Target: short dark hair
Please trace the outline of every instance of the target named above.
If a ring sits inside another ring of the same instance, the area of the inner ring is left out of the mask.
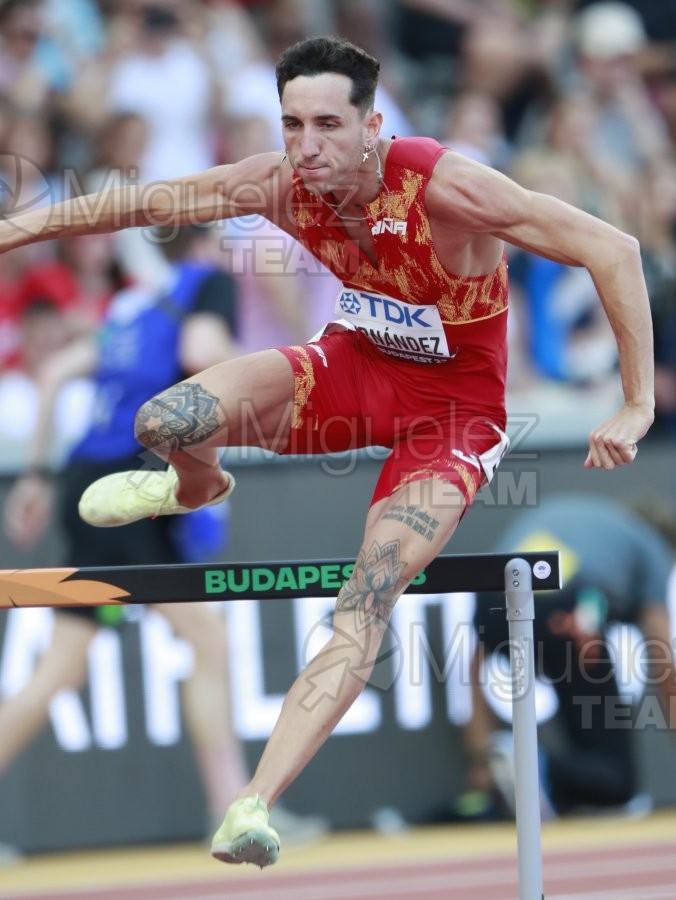
[[[325,73],[335,73],[344,75],[351,79],[350,103],[365,112],[373,108],[375,93],[381,63],[362,49],[345,39],[337,37],[318,37],[300,41],[288,48],[280,57],[276,66],[277,84],[280,102],[284,88],[289,81],[299,76],[313,76]]]

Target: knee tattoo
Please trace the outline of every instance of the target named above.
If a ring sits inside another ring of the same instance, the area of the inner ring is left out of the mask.
[[[137,412],[135,420],[135,432],[137,440],[149,449],[161,449],[173,451],[198,444],[209,437],[220,428],[223,422],[219,398],[197,383],[185,382],[173,386],[144,403]]]
[[[408,566],[400,558],[400,541],[394,540],[381,545],[377,541],[373,542],[368,550],[362,549],[357,559],[352,576],[341,589],[337,603],[337,611],[354,610],[357,617],[357,628],[365,628],[373,625],[381,632],[385,630],[397,599],[406,585],[407,579],[403,576]]]

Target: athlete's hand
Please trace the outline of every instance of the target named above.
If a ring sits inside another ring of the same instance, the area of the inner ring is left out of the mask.
[[[609,470],[633,461],[637,453],[637,443],[647,432],[654,419],[654,412],[648,404],[625,404],[617,414],[593,430],[589,438],[589,452],[584,464],[588,468],[603,468]]]

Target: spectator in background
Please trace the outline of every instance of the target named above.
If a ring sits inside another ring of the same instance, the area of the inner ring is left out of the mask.
[[[640,18],[646,37],[636,55],[634,64],[641,75],[651,99],[661,114],[669,131],[672,144],[676,137],[676,66],[674,56],[674,46],[676,42],[676,0],[624,0],[625,4],[632,8]],[[596,5],[600,0],[577,0],[574,7],[582,9]]]
[[[519,253],[513,257],[510,266],[513,287],[521,292],[522,307],[520,320],[523,331],[520,337],[526,347],[525,354],[539,377],[574,385],[583,385],[602,382],[614,373],[617,363],[617,349],[610,326],[600,311],[595,286],[587,271],[578,267],[573,268],[533,254]],[[513,178],[528,189],[550,194],[575,205],[584,206],[584,196],[576,167],[572,161],[559,155],[535,152],[516,159],[511,173]]]
[[[46,293],[42,295],[36,293],[28,300],[17,303],[21,334],[17,365],[24,377],[31,381],[36,392],[46,365],[53,355],[62,352],[69,342],[70,335],[66,316],[58,300]]]
[[[21,315],[20,294],[24,273],[29,265],[32,254],[20,254],[15,258],[0,258],[0,373],[4,373],[18,365],[21,352]]]
[[[672,437],[676,437],[676,156],[670,156],[647,167],[639,184],[640,208],[640,223],[638,232],[642,243],[643,264],[651,303],[655,335],[656,379],[656,407],[657,421],[661,423]]]
[[[112,178],[114,185],[122,184],[138,180],[141,160],[147,147],[148,123],[141,115],[131,112],[122,112],[111,115],[102,122],[95,145],[92,171],[88,174],[86,186],[87,190],[96,191]]]
[[[200,27],[200,39],[207,55],[216,71],[221,89],[225,93],[228,80],[236,75],[255,60],[264,58],[267,52],[260,30],[256,25],[252,17],[237,0],[206,0],[200,17],[196,24]]]
[[[668,153],[669,139],[665,124],[648,93],[637,62],[639,52],[646,46],[647,38],[641,17],[631,6],[621,2],[598,2],[581,11],[572,22],[576,63],[566,82],[589,93],[596,103],[595,125],[592,135],[593,146],[602,159],[610,159],[625,169],[627,177],[631,177],[639,167]]]
[[[73,332],[66,312],[50,294],[34,294],[29,302],[16,304],[17,352],[0,375],[0,419],[2,423],[2,462],[6,471],[25,464],[26,446],[36,426],[43,382],[51,377],[50,363],[61,354],[68,354],[73,346]],[[50,449],[54,459],[59,459],[68,445],[78,438],[86,424],[91,397],[90,385],[81,378],[67,383],[54,399],[54,440]]]
[[[505,132],[510,143],[515,139],[525,110],[549,90],[552,61],[556,59],[563,29],[560,13],[546,5],[528,20],[524,6],[510,0],[452,0],[446,3],[435,0],[399,0],[394,6],[392,24],[395,43],[411,66],[413,88],[409,96],[417,115],[416,124],[420,128],[421,120],[428,133],[436,133],[439,106],[443,109],[458,91],[485,94],[498,104]]]
[[[147,122],[148,138],[140,163],[140,179],[145,182],[164,178],[169,173],[189,174],[216,163],[215,125],[218,113],[218,80],[202,45],[193,38],[186,24],[195,10],[195,3],[180,4],[172,0],[157,0],[153,2],[128,2],[112,15],[108,24],[108,43],[106,55],[85,68],[69,95],[69,111],[78,125],[90,135],[101,127],[107,115],[134,112]]]
[[[23,209],[46,208],[57,199],[65,199],[69,194],[65,181],[55,162],[54,125],[37,113],[18,110],[6,102],[2,108],[3,120],[0,130],[0,208],[3,215],[11,215]],[[0,263],[0,360],[3,371],[22,367],[21,359],[24,316],[33,300],[53,302],[59,312],[67,299],[75,300],[78,290],[73,284],[64,296],[63,284],[49,284],[50,278],[41,278],[42,273],[53,273],[52,245],[43,244],[13,261]],[[31,321],[33,325],[40,320],[40,312],[46,312],[44,304]],[[31,369],[30,378],[36,374]]]
[[[22,284],[20,301],[25,309],[35,299],[47,298],[67,315],[71,335],[97,328],[100,324],[113,293],[124,284],[125,278],[114,254],[114,242],[109,235],[89,234],[61,239],[55,242],[56,258],[33,266],[27,272]]]
[[[103,39],[100,16],[93,0],[0,0],[0,96],[11,103],[19,113],[36,115],[47,118],[62,110],[65,97],[80,62],[90,57],[100,50]]]
[[[95,0],[43,0],[44,18],[50,34],[60,49],[63,57],[67,62],[69,80],[76,76],[80,65],[104,51],[106,38],[104,22],[99,3]]]
[[[608,156],[604,156],[594,145],[594,132],[598,111],[595,101],[589,94],[583,91],[562,94],[554,98],[547,115],[543,117],[540,136],[532,136],[528,146],[523,147],[516,158],[517,164],[521,164],[533,154],[540,154],[563,160],[568,164],[578,186],[577,190],[580,204],[587,212],[609,220],[619,227],[626,226],[636,213],[637,190],[635,185],[627,182],[625,170]]]
[[[107,187],[138,183],[141,166],[147,148],[149,127],[146,119],[136,113],[124,112],[110,115],[100,126],[95,144],[94,166],[84,179],[84,192],[97,192]],[[152,289],[166,289],[172,282],[172,268],[164,255],[145,229],[132,229],[113,235],[116,256],[124,273],[133,282],[144,285]]]
[[[598,316],[594,285],[586,272],[524,253],[515,253],[510,260],[511,287],[519,325],[513,342],[522,364],[523,382],[533,377],[570,385],[595,385],[602,389],[616,366],[616,349],[607,323]],[[508,173],[517,181],[530,189],[554,195],[620,227],[635,231],[639,189],[635,181],[627,178],[626,168],[595,147],[597,101],[586,92],[579,90],[558,96],[530,136],[528,145],[514,153]]]
[[[503,16],[486,15],[474,22],[468,29],[463,42],[460,87],[485,94],[495,100],[499,105],[506,135],[509,141],[514,141],[527,108],[539,101],[541,95],[549,92],[548,69],[546,63],[540,56],[539,49],[526,23],[518,13],[515,4],[503,4]]]
[[[53,124],[47,118],[36,113],[15,112],[8,116],[5,132],[2,137],[0,161],[2,176],[0,202],[6,214],[30,207],[45,207],[58,200],[66,199],[69,195],[68,187],[57,166],[55,157],[56,153],[55,137]]]
[[[395,43],[401,53],[406,57],[425,65],[437,59],[443,60],[445,66],[456,64],[461,52],[463,38],[469,26],[489,12],[487,3],[468,0],[450,0],[446,3],[434,2],[434,0],[397,0],[393,5],[392,32]]]
[[[649,99],[636,64],[638,50],[645,44],[645,35],[638,14],[622,4],[598,3],[570,21],[569,29],[575,46],[574,68],[562,66],[566,56],[560,54],[551,72],[559,78],[559,92],[547,106],[532,107],[526,114],[509,174],[525,186],[566,199],[590,213],[632,232],[637,233],[642,160],[661,158],[667,147],[664,124]],[[583,272],[517,253],[510,261],[514,304],[520,313],[520,325],[515,342],[527,372],[529,364],[534,366],[534,376],[566,384],[604,386],[617,361],[606,325],[595,314],[594,287]],[[645,122],[646,134],[640,133]]]
[[[55,242],[57,258],[26,264],[9,287],[11,306],[4,320],[4,336],[7,340],[4,370],[0,376],[0,418],[3,423],[4,466],[19,464],[26,458],[21,449],[36,426],[42,388],[52,377],[51,365],[54,357],[70,352],[80,338],[92,335],[99,326],[111,296],[122,283],[122,277],[113,255],[113,242],[110,235],[83,235]],[[69,381],[55,400],[55,438],[53,453],[58,459],[65,445],[74,440],[86,425],[90,396],[89,384],[81,379]]]
[[[676,0],[624,0],[624,4],[632,9],[640,18],[646,39],[642,40],[634,60],[634,66],[641,75],[651,100],[661,115],[667,128],[672,145],[676,138],[676,64],[674,58],[674,46],[676,42]],[[578,0],[574,7],[582,9],[591,8],[599,3],[599,0]]]
[[[211,531],[223,527],[223,518],[206,509],[177,523],[161,518],[137,523],[123,536],[88,526],[79,517],[77,508],[81,491],[92,478],[138,464],[138,445],[134,436],[133,417],[140,398],[153,389],[236,353],[233,335],[235,324],[234,281],[211,261],[210,229],[186,227],[173,234],[164,231],[162,244],[174,270],[175,282],[170,293],[151,293],[147,287],[133,286],[114,295],[97,348],[89,337],[49,360],[49,378],[42,382],[40,415],[26,472],[18,478],[5,504],[4,525],[8,537],[18,546],[33,545],[49,522],[56,489],[49,467],[52,416],[58,389],[68,380],[88,372],[94,376],[95,390],[91,423],[59,475],[60,517],[67,541],[67,566],[167,564],[195,558],[195,541],[201,534],[206,512]],[[194,648],[194,669],[184,685],[184,713],[208,803],[209,825],[220,819],[222,808],[248,780],[246,761],[230,720],[227,639],[224,618],[208,604],[171,604],[157,608],[178,634]],[[63,688],[80,688],[86,675],[86,652],[99,627],[121,623],[119,607],[57,609],[52,639],[30,682],[17,694],[0,704],[0,772],[4,770],[46,723],[50,699]],[[294,841],[319,837],[327,829],[324,820],[302,820],[280,809],[277,824]],[[222,551],[223,535],[219,530],[214,550]],[[148,469],[162,464],[147,458]]]
[[[143,4],[139,7],[134,48],[121,58],[111,70],[107,93],[107,108],[112,112],[135,112],[143,116],[148,124],[148,141],[140,165],[140,179],[144,182],[165,178],[174,173],[189,174],[215,164],[213,122],[217,107],[216,80],[201,51],[182,32],[181,12],[177,3],[161,2]]]
[[[215,163],[212,126],[216,105],[216,81],[200,50],[182,34],[179,5],[164,1],[139,7],[135,47],[114,66],[110,74],[107,96],[108,109],[114,112],[136,112],[145,118],[149,127],[148,143],[141,162],[140,180],[150,181],[162,178],[177,168],[184,175]]]
[[[624,4],[630,7],[639,14],[646,34],[649,39],[651,47],[671,43],[676,40],[676,0],[623,0]],[[576,0],[570,5],[578,10],[598,4],[601,0]]]
[[[458,93],[450,104],[441,135],[440,142],[452,149],[486,165],[502,170],[506,170],[510,155],[510,147],[503,129],[500,106],[490,95],[477,91],[466,91]]]
[[[40,44],[47,40],[43,15],[43,0],[3,0],[0,4],[0,93],[19,110],[29,113],[44,112],[52,99],[52,85],[41,59]]]
[[[676,672],[672,644],[673,631],[667,604],[668,581],[676,558],[676,523],[670,510],[659,521],[651,511],[654,524],[624,505],[596,495],[551,495],[535,507],[518,513],[494,549],[499,552],[524,552],[544,547],[560,550],[564,590],[540,595],[534,626],[536,666],[539,675],[550,681],[557,695],[559,734],[552,745],[541,742],[544,752],[541,762],[543,789],[555,813],[566,814],[584,807],[609,807],[627,804],[634,796],[638,788],[632,745],[630,704],[619,684],[607,632],[612,623],[630,623],[640,628],[643,642],[634,658],[637,666],[659,693],[664,723],[675,731]],[[473,789],[490,793],[497,790],[514,812],[512,736],[500,731],[481,687],[486,684],[485,661],[492,652],[506,653],[509,645],[503,595],[479,595],[474,619],[479,643],[472,666],[474,713],[465,733],[470,761],[469,783]]]

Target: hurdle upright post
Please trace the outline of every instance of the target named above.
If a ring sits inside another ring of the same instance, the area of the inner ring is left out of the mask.
[[[505,589],[509,635],[510,661],[512,685],[513,727],[515,782],[515,804],[519,882],[519,900],[544,900],[542,868],[540,799],[538,765],[537,725],[535,703],[534,621],[535,610],[531,568],[525,560],[517,557],[509,561],[505,567]]]

